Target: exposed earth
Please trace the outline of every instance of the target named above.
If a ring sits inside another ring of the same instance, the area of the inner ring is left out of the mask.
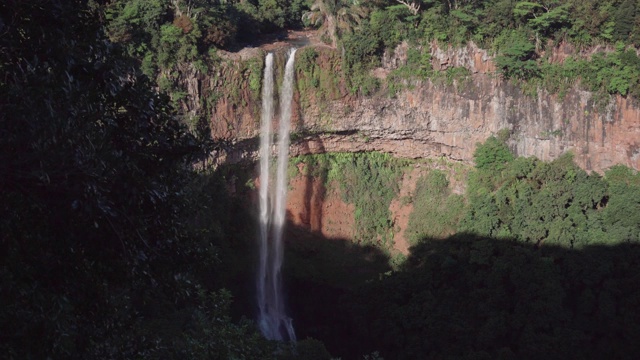
[[[289,187],[287,199],[287,215],[289,223],[294,226],[327,239],[350,240],[354,238],[355,218],[355,206],[347,203],[341,197],[339,184],[333,183],[326,187],[322,178],[307,175],[305,164],[301,163],[297,165],[298,172],[289,179]],[[433,162],[434,163],[417,163],[411,168],[406,170],[401,180],[399,192],[391,202],[389,208],[393,225],[393,246],[394,250],[405,255],[409,254],[410,245],[407,230],[410,216],[413,210],[412,197],[415,191],[417,180],[431,170],[436,168],[446,173],[454,192],[461,193],[465,191],[463,179],[466,175],[466,168],[457,168]]]

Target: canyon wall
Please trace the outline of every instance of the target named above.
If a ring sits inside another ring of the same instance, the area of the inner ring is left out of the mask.
[[[539,88],[535,96],[524,94],[519,87],[500,79],[488,54],[472,44],[462,48],[442,49],[432,43],[431,50],[433,68],[437,70],[463,66],[470,70],[470,75],[451,84],[431,80],[407,82],[393,98],[384,87],[376,94],[367,97],[351,95],[346,89],[335,51],[324,46],[316,47],[318,68],[335,75],[337,80],[310,89],[301,85],[309,75],[298,69],[298,86],[294,101],[292,155],[333,151],[385,151],[400,157],[417,158],[445,157],[453,160],[471,163],[476,145],[492,135],[508,136],[508,145],[518,156],[535,156],[543,160],[551,160],[568,151],[572,152],[578,165],[586,170],[600,172],[615,164],[622,164],[640,170],[640,105],[636,99],[615,96],[604,102],[595,99],[593,94],[574,86],[562,98]],[[238,94],[246,94],[240,105],[222,97],[217,103],[211,117],[212,135],[218,139],[227,139],[234,144],[221,158],[231,162],[255,155],[259,125],[254,106],[246,90],[239,89]],[[373,73],[383,80],[388,73],[405,62],[407,45],[402,43],[393,53],[385,54],[381,67]],[[563,59],[562,49],[558,48],[553,57]]]
[[[574,86],[562,98],[539,89],[535,96],[527,95],[517,86],[500,79],[489,54],[471,44],[462,48],[441,48],[432,43],[431,50],[432,67],[443,72],[456,67],[465,67],[470,72],[452,83],[440,79],[405,82],[393,97],[385,85],[375,94],[365,97],[351,94],[342,76],[341,62],[338,53],[325,46],[315,47],[314,69],[310,70],[301,65],[296,74],[298,87],[294,96],[291,155],[331,152],[381,151],[408,158],[439,158],[437,162],[417,164],[405,173],[401,181],[400,192],[390,205],[394,250],[407,255],[409,249],[409,238],[405,233],[414,204],[402,200],[411,198],[418,179],[434,167],[447,172],[454,193],[464,193],[464,182],[467,165],[455,170],[450,166],[437,165],[457,162],[472,165],[476,143],[485,141],[490,135],[497,135],[506,140],[513,152],[521,156],[535,156],[544,160],[551,160],[568,151],[572,152],[578,165],[587,170],[600,172],[617,163],[640,169],[640,103],[634,99],[616,96],[603,103],[592,94]],[[260,100],[249,86],[251,76],[244,61],[265,56],[264,49],[247,49],[238,54],[228,54],[227,66],[218,70],[213,79],[203,79],[204,88],[217,88],[221,95],[215,104],[210,123],[213,137],[225,144],[214,156],[218,162],[235,162],[257,159]],[[290,180],[287,210],[289,223],[325,238],[353,239],[355,218],[353,204],[346,204],[334,186],[326,189],[322,179],[307,175],[301,168]],[[395,51],[384,55],[380,67],[372,73],[384,84],[393,71],[405,63],[408,49],[407,44],[401,44]],[[284,52],[272,48],[267,50],[277,52],[276,78],[283,76]],[[560,46],[552,55],[553,61],[562,61],[573,50]]]

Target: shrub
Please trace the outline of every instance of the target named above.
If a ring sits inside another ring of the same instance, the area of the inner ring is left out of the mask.
[[[477,143],[477,147],[474,153],[474,159],[477,169],[495,171],[500,171],[504,169],[508,163],[512,161],[515,158],[508,148],[506,144],[500,141],[492,135],[482,144]]]

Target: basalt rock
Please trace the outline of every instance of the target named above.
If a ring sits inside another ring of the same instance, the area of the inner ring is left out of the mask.
[[[372,96],[353,96],[347,90],[335,49],[316,47],[316,70],[336,77],[331,83],[321,77],[317,87],[304,86],[308,73],[298,68],[298,88],[294,100],[292,155],[336,151],[385,151],[401,157],[417,158],[440,157],[471,163],[476,145],[490,136],[500,134],[518,156],[535,156],[543,160],[552,160],[567,152],[573,152],[576,163],[586,170],[600,172],[617,163],[640,169],[640,102],[628,97],[616,96],[604,101],[577,87],[570,89],[563,97],[538,89],[535,95],[524,94],[519,87],[500,79],[489,54],[472,44],[462,48],[440,48],[434,42],[431,46],[432,66],[440,70],[463,66],[470,70],[470,75],[451,84],[429,80],[406,83],[403,89],[392,98],[384,88]],[[236,144],[221,159],[237,159],[255,156],[257,142],[250,140],[258,136],[259,122],[255,120],[256,109],[246,88],[237,91],[245,100],[233,104],[225,97],[220,98],[211,117],[212,133],[216,138],[224,138]],[[382,67],[375,72],[376,76],[383,77],[406,60],[406,44],[401,44],[393,54],[385,54]]]

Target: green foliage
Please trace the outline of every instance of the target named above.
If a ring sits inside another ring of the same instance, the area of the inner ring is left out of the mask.
[[[302,19],[306,26],[319,26],[319,31],[320,39],[329,44],[336,49],[339,45],[339,41],[344,35],[352,33],[354,28],[359,24],[366,15],[368,10],[364,5],[357,1],[349,0],[315,0],[311,2],[310,11],[305,12]]]
[[[409,36],[410,27],[406,21],[410,14],[410,13],[406,7],[402,5],[396,5],[383,9],[377,10],[371,13],[369,22],[366,24],[370,30],[369,34],[375,37],[381,44],[384,49],[394,49],[401,41]]]
[[[608,183],[612,185],[625,185],[640,186],[640,176],[638,172],[630,168],[623,165],[615,165],[608,169],[605,173],[605,178]]]
[[[258,0],[259,7],[258,8],[263,20],[267,22],[267,27],[275,29],[284,27],[286,20],[286,15],[283,1],[273,0]]]
[[[581,61],[577,61],[573,58],[569,57],[561,64],[542,63],[541,70],[542,83],[545,88],[552,93],[557,93],[561,98],[565,96],[567,91],[575,84],[580,75],[581,69],[586,65]]]
[[[535,46],[528,40],[523,32],[514,30],[499,38],[496,42],[499,48],[499,52],[495,59],[496,65],[501,71],[506,78],[512,78],[525,80],[539,76],[539,70],[535,58]]]
[[[370,153],[366,154],[353,154],[337,156],[328,174],[328,180],[334,180],[339,183],[344,200],[355,205],[356,237],[363,242],[376,242],[379,237],[383,244],[388,246],[387,242],[391,237],[390,233],[392,226],[389,210],[389,205],[397,193],[401,174],[401,164],[386,154],[378,153]]]
[[[353,68],[357,65],[362,65],[375,64],[380,60],[374,59],[374,55],[381,55],[382,52],[381,41],[378,37],[373,34],[371,30],[366,30],[365,30],[346,36],[343,41],[345,49],[345,63],[348,68]]]
[[[474,159],[477,169],[483,170],[487,170],[495,172],[505,169],[508,163],[512,161],[514,157],[505,143],[492,136],[491,136],[482,144],[477,144],[474,154]]]
[[[421,79],[428,77],[432,70],[431,55],[428,48],[424,47],[419,49],[412,48],[408,49],[407,54],[407,64],[406,66],[413,70],[412,73],[416,76]]]
[[[456,68],[450,72],[446,72],[443,74],[433,71],[431,61],[431,56],[429,47],[422,47],[418,48],[410,47],[407,51],[407,63],[392,71],[386,78],[386,84],[388,92],[391,97],[395,96],[399,91],[406,87],[411,88],[413,80],[425,80],[430,77],[436,81],[440,75],[444,78],[448,85],[452,85],[453,81],[466,77],[462,73],[469,74],[467,69],[460,71],[461,68]]]
[[[614,25],[613,35],[615,40],[627,40],[632,31],[634,26],[634,22],[638,8],[638,5],[637,1],[631,0],[624,0],[619,6],[613,15],[615,26]]]
[[[637,40],[633,29],[640,27],[639,12],[633,0],[623,1],[619,7],[611,1],[534,1],[487,0],[478,2],[461,2],[454,5],[443,2],[422,2],[419,14],[414,17],[405,5],[394,5],[374,9],[367,21],[362,21],[354,33],[343,38],[347,74],[353,77],[351,92],[359,91],[365,74],[374,67],[383,51],[392,49],[402,41],[427,47],[431,40],[457,45],[472,40],[479,44],[491,47],[496,50],[495,62],[500,72],[505,78],[517,80],[527,93],[534,94],[540,85],[561,96],[581,78],[590,91],[601,92],[599,104],[606,100],[606,93],[638,96],[638,71],[634,61],[627,65],[621,64],[621,54],[628,48],[626,57],[631,58],[635,53],[633,46]],[[572,60],[551,64],[541,57],[547,44],[565,41],[581,46],[587,46],[621,39],[622,46],[615,55],[597,54],[591,59]],[[405,86],[411,86],[411,78],[425,78],[425,69],[406,65],[392,72],[387,80],[389,93],[392,97]],[[436,73],[436,80],[445,78]]]
[[[626,168],[618,166],[609,170],[605,181],[597,174],[588,175],[574,164],[570,155],[565,155],[548,164],[532,158],[518,158],[508,164],[498,179],[485,170],[479,170],[469,178],[468,191],[469,206],[459,230],[492,237],[507,237],[537,245],[559,245],[570,248],[583,247],[592,244],[615,244],[640,241],[640,219],[635,218],[640,205],[639,180],[635,173]]]
[[[426,39],[431,40],[443,41],[451,40],[450,31],[451,30],[447,15],[446,17],[446,12],[443,8],[443,6],[434,6],[422,12],[422,16],[420,22],[420,29]]]
[[[130,2],[117,1],[110,4],[107,8],[107,16],[109,33],[112,40],[124,44],[129,54],[140,59],[145,58],[145,74],[156,75],[151,71],[157,68],[170,68],[178,62],[192,60],[198,55],[197,44],[198,39],[202,34],[199,22],[194,23],[187,17],[172,19],[170,6],[168,2],[158,1],[145,1],[135,0]],[[152,63],[157,60],[157,67]],[[200,18],[206,18],[201,14]]]
[[[636,171],[621,165],[618,165],[611,168],[606,172],[605,177],[606,181],[609,185],[609,198],[606,207],[603,212],[603,222],[607,229],[612,241],[621,242],[640,242],[640,230],[638,226],[638,210],[640,207],[640,177]]]
[[[449,182],[443,172],[439,170],[431,170],[427,175],[422,177],[418,180],[413,198],[413,211],[410,216],[406,232],[409,238],[410,243],[415,244],[422,239],[426,237],[433,238],[439,238],[447,236],[455,232],[464,209],[464,201],[462,196],[453,194],[449,188]]]
[[[418,30],[414,25],[418,19],[403,5],[393,5],[382,9],[378,9],[372,12],[368,21],[363,21],[355,32],[347,35],[343,38],[344,54],[344,65],[351,93],[359,93],[365,95],[369,95],[375,92],[380,86],[379,80],[371,76],[370,70],[379,64],[379,58],[385,50],[392,51],[402,41],[408,39],[415,43],[419,40]],[[431,66],[429,49],[425,47],[420,51],[412,49],[406,65],[395,71],[386,79],[387,87],[392,97],[403,85],[404,81],[413,78],[424,79],[430,74]]]
[[[458,89],[463,89],[467,83],[470,78],[471,72],[467,68],[463,67],[449,67],[444,71],[431,72],[430,78],[434,84],[448,86],[454,86]]]
[[[475,2],[450,3],[430,1],[422,2],[420,10],[416,16],[405,5],[384,3],[361,4],[349,1],[316,1],[312,4],[297,0],[289,4],[280,0],[262,0],[255,2],[222,3],[205,0],[194,2],[179,1],[175,9],[167,1],[130,1],[114,1],[106,8],[111,38],[126,45],[128,52],[142,61],[145,74],[154,75],[163,70],[176,67],[181,63],[206,59],[210,47],[230,47],[236,40],[250,42],[261,33],[300,26],[302,17],[330,32],[333,45],[344,50],[344,63],[342,67],[350,92],[368,95],[375,93],[380,86],[379,81],[370,76],[370,70],[377,65],[380,55],[404,40],[425,47],[432,40],[461,44],[470,40],[497,49],[496,65],[506,78],[524,81],[521,85],[531,94],[540,85],[561,96],[581,77],[589,90],[600,92],[598,103],[606,102],[606,93],[638,96],[638,66],[621,64],[615,57],[604,56],[605,60],[595,57],[595,61],[575,60],[566,64],[550,64],[538,58],[551,39],[555,44],[561,40],[584,46],[619,40],[626,46],[633,45],[637,38],[635,29],[640,27],[640,14],[634,1],[536,1],[486,0]],[[387,87],[392,96],[405,86],[411,86],[411,78],[425,78],[429,72],[428,67],[409,65],[390,74]]]
[[[369,96],[373,94],[380,88],[381,84],[379,79],[370,74],[370,72],[359,64],[356,64],[351,70],[353,71],[349,77],[349,81],[350,85],[349,90],[352,94],[359,94],[365,96]]]
[[[468,34],[473,33],[475,29],[479,24],[478,13],[470,9],[460,8],[462,9],[455,9],[450,12],[453,24],[457,29],[453,39],[464,39]]]
[[[303,71],[307,77],[311,77],[313,71],[316,66],[316,61],[318,57],[317,51],[313,48],[305,48],[307,49],[302,49],[297,53],[296,58],[296,64],[297,68]]]
[[[300,101],[303,109],[312,103],[318,104],[322,108],[328,101],[335,100],[344,95],[341,89],[342,85],[341,80],[336,74],[341,72],[341,66],[342,62],[338,54],[332,51],[324,51],[320,52],[312,47],[308,47],[299,50],[296,54],[296,67],[297,71],[296,78],[298,90],[301,98]]]
[[[640,92],[640,83],[638,79],[640,75],[640,59],[634,49],[626,49],[622,44],[618,44],[618,49],[611,53],[596,53],[589,60],[568,58],[561,64],[542,63],[539,67],[539,73],[543,87],[553,93],[557,93],[561,96],[580,79],[581,86],[597,94],[593,97],[597,107],[601,106],[599,98],[608,101],[608,94],[617,94],[638,96]]]
[[[206,273],[219,262],[217,244],[226,237],[227,227],[221,216],[208,218],[205,226],[191,217],[223,203],[225,188],[218,188],[210,204],[200,205],[189,190],[195,175],[190,166],[207,150],[176,119],[168,98],[155,92],[151,83],[136,68],[136,63],[122,54],[124,49],[108,41],[99,20],[102,14],[82,1],[2,2],[0,12],[13,14],[11,27],[4,29],[0,65],[4,75],[0,85],[5,100],[0,104],[0,187],[0,233],[2,291],[0,295],[0,327],[13,330],[0,340],[0,349],[11,358],[64,358],[68,359],[105,358],[167,359],[194,358],[269,358],[274,351],[257,334],[252,325],[231,323],[228,310],[230,298]],[[123,15],[149,24],[162,17],[158,1],[130,3]],[[174,29],[166,28],[164,41],[173,41],[181,36]]]
[[[297,0],[292,3],[281,0],[260,0],[255,4],[248,2],[227,3],[210,0],[180,0],[173,2],[157,0],[117,0],[109,3],[106,7],[106,15],[108,31],[112,41],[123,44],[129,54],[145,62],[145,74],[154,77],[160,70],[173,69],[184,63],[202,60],[216,60],[208,57],[210,48],[227,48],[235,44],[236,40],[245,41],[252,40],[260,31],[268,32],[281,30],[286,27],[300,27],[301,17],[306,6],[303,0]]]
[[[249,89],[251,92],[252,99],[257,103],[261,96],[261,90],[263,75],[264,61],[264,57],[256,57],[248,60],[243,64],[245,68],[244,72],[246,73],[244,77],[248,78]]]
[[[346,75],[349,86],[349,90],[353,94],[359,93],[366,96],[371,94],[379,88],[379,81],[370,74],[370,69],[377,65],[379,61],[379,56],[382,50],[380,40],[374,36],[371,31],[357,32],[344,37],[343,42],[345,49],[345,54],[343,60],[343,68]]]
[[[355,204],[355,218],[356,222],[355,235],[357,241],[363,244],[375,244],[386,248],[390,246],[389,241],[392,237],[392,223],[389,205],[398,192],[399,182],[402,175],[402,162],[384,153],[370,152],[372,153],[336,153],[317,155],[311,155],[293,159],[293,162],[304,162],[312,175],[325,177],[327,186],[336,183],[345,202]]]
[[[527,23],[537,34],[541,34],[545,36],[549,36],[557,29],[567,24],[568,20],[568,12],[569,4],[561,4],[557,1],[552,1],[550,5],[533,2],[524,1],[516,3],[513,11],[517,18],[519,18]]]

